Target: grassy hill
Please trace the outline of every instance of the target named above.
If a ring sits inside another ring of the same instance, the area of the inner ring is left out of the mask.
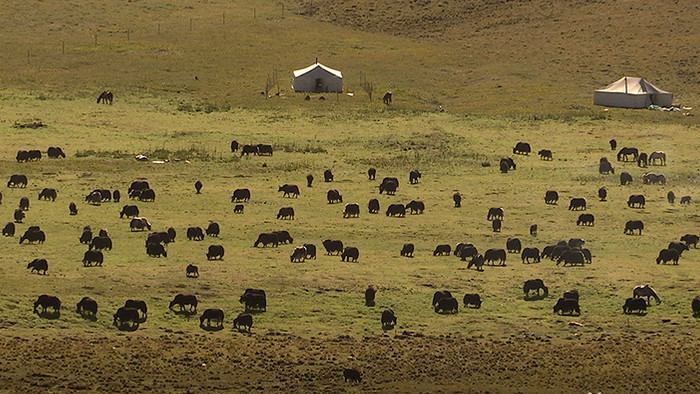
[[[699,96],[698,42],[700,35],[696,24],[700,11],[694,1],[677,1],[661,6],[633,1],[587,1],[565,2],[531,1],[397,1],[387,2],[307,1],[279,2],[145,0],[130,2],[93,1],[74,9],[63,2],[11,1],[6,4],[8,19],[0,28],[0,59],[3,69],[0,81],[5,88],[30,89],[63,97],[92,96],[106,88],[116,92],[118,101],[158,95],[201,108],[303,106],[300,97],[290,93],[291,71],[319,60],[344,72],[346,90],[358,93],[354,98],[343,97],[344,107],[365,106],[358,80],[363,76],[376,84],[376,91],[393,90],[398,108],[434,110],[439,104],[451,111],[494,114],[571,113],[602,110],[591,106],[593,91],[625,75],[641,76],[676,95],[676,102],[693,106]],[[264,100],[259,94],[274,69],[278,71],[283,100]]]

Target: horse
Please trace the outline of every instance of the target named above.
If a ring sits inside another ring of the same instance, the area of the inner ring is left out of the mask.
[[[660,161],[660,165],[665,166],[666,164],[666,156],[665,152],[661,151],[653,151],[649,156],[649,164],[653,165],[657,165],[656,162],[658,160]]]
[[[662,303],[656,292],[648,285],[640,285],[636,286],[633,290],[633,297],[636,298],[647,297],[647,304],[650,304],[650,297],[654,297],[658,304]]]
[[[98,105],[101,102],[105,104],[110,104],[110,106],[113,102],[113,93],[110,91],[103,91],[99,96],[97,100]]]

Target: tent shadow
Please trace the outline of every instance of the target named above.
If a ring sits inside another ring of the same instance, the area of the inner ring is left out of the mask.
[[[224,325],[222,324],[218,326],[213,326],[200,324],[200,328],[206,331],[211,332],[216,332],[220,331],[224,329]]]

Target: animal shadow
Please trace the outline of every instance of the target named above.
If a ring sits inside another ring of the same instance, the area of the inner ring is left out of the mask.
[[[523,299],[526,301],[533,301],[542,300],[546,298],[547,298],[547,296],[543,294],[536,294],[532,295],[525,295]]]
[[[53,320],[60,318],[60,311],[55,311],[51,312],[47,311],[42,311],[44,312],[37,312],[38,316],[44,319]]]
[[[224,325],[223,324],[216,326],[206,325],[200,324],[200,328],[206,331],[211,332],[216,332],[220,331],[224,329]]]
[[[375,301],[367,301],[365,304],[365,306],[370,307],[374,307],[375,305]]]
[[[87,320],[93,322],[97,321],[97,319],[96,315],[88,314],[81,314],[81,317],[85,320]]]
[[[386,325],[382,326],[382,330],[384,331],[388,331],[393,330],[395,329],[395,325],[391,324],[392,325]]]
[[[138,324],[128,324],[124,323],[126,324],[119,324],[115,325],[118,330],[121,331],[133,332],[137,330],[138,330],[139,326]]]

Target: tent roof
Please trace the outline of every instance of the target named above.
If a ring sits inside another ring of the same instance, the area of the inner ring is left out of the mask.
[[[303,69],[295,70],[293,72],[295,78],[305,74],[317,68],[320,68],[327,72],[336,76],[339,78],[342,78],[342,73],[339,71],[328,67],[317,62],[317,63],[311,65]]]
[[[624,77],[602,89],[596,90],[596,92],[624,93],[627,94],[668,94],[670,93],[656,87],[650,83],[641,78],[635,77]]]

